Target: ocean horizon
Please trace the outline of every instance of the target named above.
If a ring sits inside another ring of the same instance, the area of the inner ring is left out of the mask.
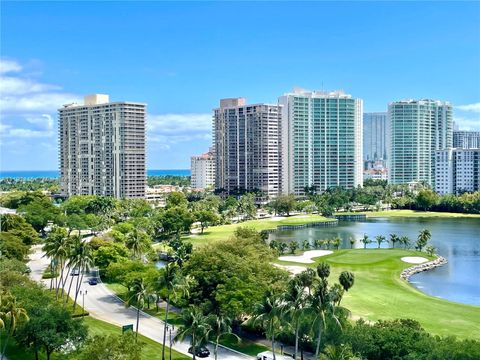
[[[0,171],[0,179],[8,178],[21,179],[46,178],[54,179],[59,177],[59,170],[21,170],[19,171]],[[190,169],[147,169],[147,176],[165,176],[169,175],[174,176],[190,176],[191,174]]]

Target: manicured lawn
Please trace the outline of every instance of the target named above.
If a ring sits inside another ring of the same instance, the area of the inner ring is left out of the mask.
[[[429,212],[410,210],[390,210],[386,211],[370,212],[365,212],[367,215],[367,217],[428,217],[446,217],[467,218],[480,218],[480,214],[453,213],[445,212]]]
[[[335,219],[326,218],[319,215],[308,214],[306,215],[300,215],[288,217],[280,220],[265,219],[257,220],[251,220],[235,224],[216,226],[205,229],[203,234],[186,236],[185,239],[193,243],[194,246],[202,245],[213,241],[224,240],[229,238],[238,227],[249,227],[259,231],[269,229],[273,229],[280,225],[295,225],[315,222],[330,221],[334,221]]]
[[[371,320],[403,318],[411,318],[420,322],[426,330],[434,334],[443,335],[453,335],[463,338],[480,339],[480,307],[460,304],[429,296],[417,290],[407,282],[400,279],[399,275],[402,270],[413,265],[402,262],[400,258],[404,256],[420,256],[427,257],[425,253],[419,253],[414,251],[397,249],[356,249],[335,251],[333,254],[314,259],[316,264],[305,264],[305,266],[316,267],[318,263],[324,261],[332,266],[331,283],[336,282],[341,271],[349,270],[355,274],[355,285],[345,296],[342,304],[350,310],[354,319],[361,317]],[[289,262],[278,262],[282,264],[297,265],[301,264]]]
[[[87,317],[85,320],[89,327],[89,335],[104,334],[121,334],[121,328],[102,321]],[[158,359],[161,353],[162,349],[162,345],[146,337],[139,335],[138,339],[142,344],[142,360]],[[175,351],[172,351],[172,359],[178,360],[191,359],[187,356],[179,353]],[[166,352],[167,359],[169,357],[169,350],[167,347]]]
[[[258,344],[252,341],[244,339],[239,343],[233,335],[228,337],[224,337],[220,342],[220,344],[227,347],[248,355],[252,356],[256,356],[258,353],[269,350],[269,348],[261,344]]]

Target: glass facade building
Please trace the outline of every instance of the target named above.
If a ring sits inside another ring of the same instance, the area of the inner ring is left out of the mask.
[[[362,164],[362,123],[363,101],[339,91],[333,92],[313,92],[297,89],[291,93],[287,93],[279,98],[279,103],[282,107],[282,192],[303,195],[307,186],[315,186],[316,190],[320,192],[332,187],[351,188],[363,184]]]
[[[407,100],[389,103],[388,122],[388,136],[390,140],[389,149],[390,147],[388,164],[389,174],[389,182],[393,184],[403,184],[411,182],[425,182],[434,187],[435,171],[435,151],[452,147],[453,130],[452,107],[449,103],[431,100]]]
[[[387,134],[387,112],[379,112],[375,113],[363,113],[363,158],[364,162],[386,161],[388,157]]]

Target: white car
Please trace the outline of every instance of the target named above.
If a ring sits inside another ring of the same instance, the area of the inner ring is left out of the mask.
[[[257,354],[257,360],[272,360],[274,359],[273,354],[271,351],[266,351]],[[275,359],[278,360],[290,360],[293,358],[288,356],[277,354],[275,354]]]

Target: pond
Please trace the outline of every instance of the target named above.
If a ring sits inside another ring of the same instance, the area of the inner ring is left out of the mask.
[[[359,241],[366,233],[373,241],[375,236],[382,235],[389,239],[389,234],[395,233],[399,236],[408,236],[413,245],[421,229],[429,229],[432,235],[430,243],[437,249],[437,253],[447,258],[448,264],[430,271],[417,274],[410,278],[411,284],[420,290],[430,295],[453,301],[467,304],[480,305],[480,219],[466,218],[376,218],[355,222],[339,222],[338,226],[325,228],[319,227],[280,231],[269,235],[271,240],[288,242],[294,239],[300,243],[307,238],[312,244],[315,239],[331,239],[338,236],[342,239],[341,248],[350,248],[350,238],[356,239],[355,248],[363,248],[363,244]],[[366,247],[375,248],[379,245],[375,241]],[[382,243],[382,248],[392,247],[390,243]]]

